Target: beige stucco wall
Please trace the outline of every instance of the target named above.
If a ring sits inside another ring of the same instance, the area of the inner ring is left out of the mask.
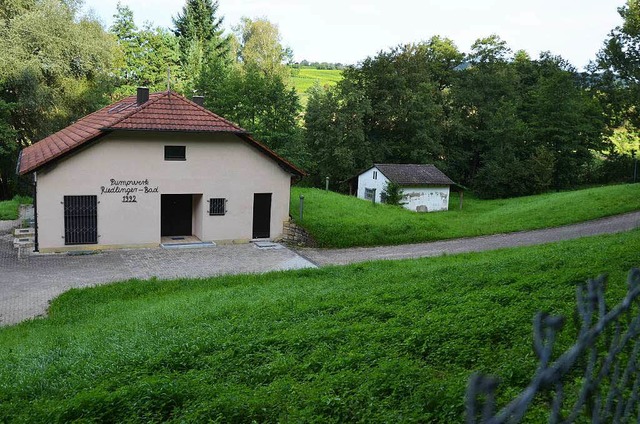
[[[194,194],[192,224],[194,234],[204,241],[250,240],[252,236],[253,204],[253,193],[272,193],[271,220],[271,239],[282,235],[282,222],[288,219],[291,175],[278,166],[276,162],[242,140],[231,134],[207,134],[116,132],[51,166],[37,172],[38,231],[40,250],[65,248],[63,199],[64,195],[98,195],[98,245],[107,246],[160,244],[160,224],[161,194]],[[123,193],[102,193],[101,187],[112,188],[111,179],[118,181],[135,180],[148,180],[149,185],[136,185],[136,203],[123,203]],[[186,145],[186,161],[164,161],[164,145]],[[227,198],[227,214],[223,216],[208,216],[208,198]],[[157,192],[144,193],[144,186],[152,190],[157,187]]]

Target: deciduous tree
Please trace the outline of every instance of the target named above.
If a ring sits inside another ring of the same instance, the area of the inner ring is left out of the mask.
[[[39,1],[13,0],[0,6],[3,21],[0,21],[0,110],[2,147],[2,180],[7,187],[6,181],[13,178],[15,170],[15,158],[6,159],[18,150],[8,145],[13,142],[22,147],[40,139],[65,126],[71,121],[94,110],[106,102],[111,85],[111,73],[116,47],[113,37],[105,32],[100,23],[93,18],[79,14],[80,3],[76,1],[44,0]]]

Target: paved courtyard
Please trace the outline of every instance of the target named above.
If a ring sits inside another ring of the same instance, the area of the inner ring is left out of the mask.
[[[514,233],[427,243],[367,248],[337,249],[315,249],[303,248],[297,253],[281,245],[269,248],[259,248],[252,244],[218,246],[210,248],[186,249],[137,249],[106,251],[86,256],[71,256],[63,254],[36,254],[18,260],[8,228],[0,229],[0,325],[13,324],[45,313],[50,300],[69,289],[137,278],[144,279],[155,277],[162,279],[207,277],[226,274],[255,273],[330,265],[337,265],[371,260],[416,258],[539,244],[594,235],[627,231],[640,227],[640,211],[561,227]]]
[[[106,251],[90,255],[72,256],[61,254],[35,254],[18,260],[17,252],[13,247],[11,233],[0,234],[0,325],[13,324],[32,317],[44,314],[51,299],[71,288],[83,287],[136,278],[143,279],[154,277],[161,279],[210,277],[225,274],[260,273],[272,271],[316,267],[312,263],[282,245],[266,248],[259,248],[252,244],[230,245],[192,249],[138,249]]]

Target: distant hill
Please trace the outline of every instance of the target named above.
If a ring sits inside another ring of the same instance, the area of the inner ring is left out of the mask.
[[[327,70],[329,69],[318,69],[314,67],[302,66],[301,67],[291,68],[291,83],[300,97],[303,106],[306,106],[308,96],[306,92],[310,88],[317,82],[322,86],[332,86],[342,79],[342,71],[337,69]]]

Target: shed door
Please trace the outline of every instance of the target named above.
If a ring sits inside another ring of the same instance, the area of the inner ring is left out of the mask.
[[[271,207],[272,193],[254,193],[253,214],[253,238],[270,238],[270,233]]]

